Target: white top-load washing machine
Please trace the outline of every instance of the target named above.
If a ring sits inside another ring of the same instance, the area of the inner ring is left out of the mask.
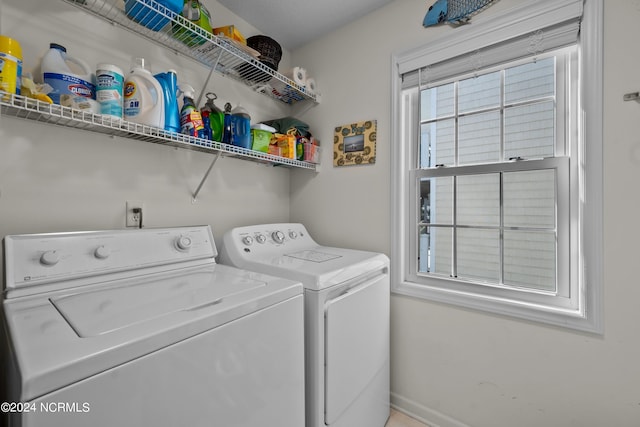
[[[215,264],[216,248],[209,226],[10,236],[5,237],[5,288],[3,308],[9,382],[8,401],[3,403],[2,411],[9,414],[9,425],[29,427],[150,426],[298,427],[304,424],[304,364],[303,289],[301,283]]]
[[[305,289],[306,399],[306,427],[383,427],[389,415],[389,298],[389,260],[384,254],[321,246],[314,241],[302,224],[288,223],[241,227],[230,230],[224,236],[219,261],[234,266],[302,282]]]

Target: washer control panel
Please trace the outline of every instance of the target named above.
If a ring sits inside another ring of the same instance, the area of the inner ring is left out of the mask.
[[[186,227],[65,233],[5,236],[6,282],[8,294],[14,289],[112,273],[202,259],[213,259],[217,254],[210,226]]]

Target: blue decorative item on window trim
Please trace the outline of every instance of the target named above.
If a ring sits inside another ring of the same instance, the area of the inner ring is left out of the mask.
[[[445,22],[453,24],[460,24],[468,22],[472,16],[491,4],[494,0],[437,0],[428,10],[423,21],[423,26],[427,27],[439,24]]]

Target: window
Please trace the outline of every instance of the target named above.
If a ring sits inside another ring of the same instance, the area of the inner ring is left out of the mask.
[[[584,195],[591,190],[590,198],[598,199],[602,168],[585,162],[584,150],[602,149],[597,134],[586,138],[584,114],[592,116],[594,132],[601,132],[601,119],[585,105],[593,97],[582,92],[588,80],[590,89],[600,84],[584,69],[592,54],[584,54],[583,33],[588,35],[581,1],[569,0],[527,6],[485,22],[475,22],[472,30],[432,44],[449,48],[427,47],[395,56],[393,66],[398,71],[394,84],[394,135],[396,139],[393,166],[394,210],[393,287],[395,292],[593,331],[600,329],[597,250],[585,248],[585,227],[599,225],[597,208],[586,209]],[[593,256],[592,274],[585,274],[585,258]],[[591,173],[590,185],[583,177]]]

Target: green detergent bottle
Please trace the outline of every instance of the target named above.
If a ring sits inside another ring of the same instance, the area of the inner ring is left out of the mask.
[[[205,104],[201,109],[201,112],[209,111],[209,120],[210,124],[211,134],[213,141],[222,142],[223,135],[224,129],[224,112],[215,105],[214,100],[217,99],[217,95],[210,92],[206,94],[207,100]]]

